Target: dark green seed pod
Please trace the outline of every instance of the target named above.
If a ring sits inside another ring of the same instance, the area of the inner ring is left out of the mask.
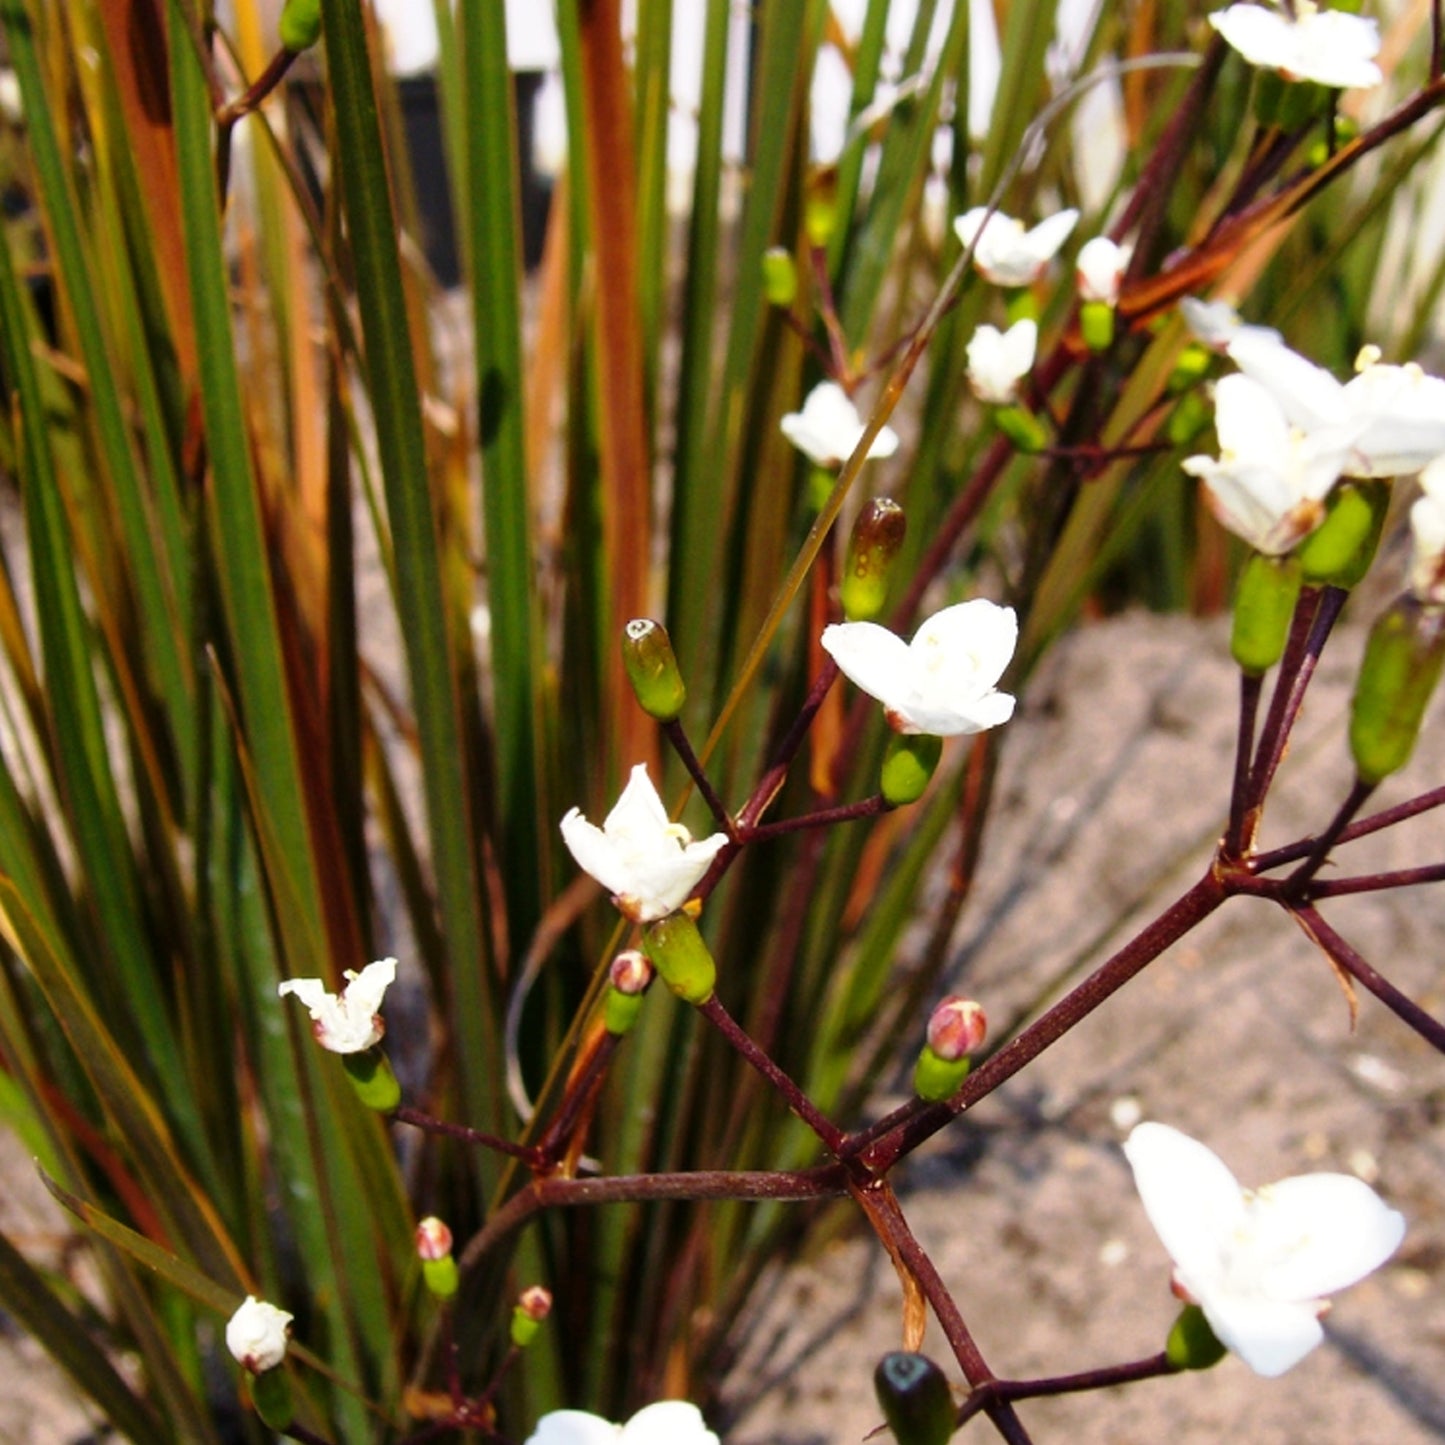
[[[942,739],[928,734],[911,735],[895,734],[890,737],[881,767],[880,791],[890,806],[901,806],[917,801],[926,789],[941,756]]]
[[[705,1003],[715,992],[716,974],[715,962],[693,919],[686,912],[678,911],[648,925],[643,934],[643,947],[665,983],[680,999],[696,1005]]]
[[[887,1354],[880,1361],[874,1372],[875,1390],[888,1425],[899,1445],[945,1445],[953,1433],[957,1412],[946,1377],[936,1364],[921,1354],[900,1351]]]
[[[1213,1367],[1227,1354],[1227,1349],[1217,1338],[1202,1311],[1197,1305],[1189,1304],[1183,1309],[1171,1329],[1166,1344],[1166,1354],[1171,1364],[1180,1369],[1201,1370]]]
[[[401,1087],[385,1055],[378,1046],[358,1052],[341,1055],[343,1066],[358,1096],[366,1106],[380,1113],[389,1113],[401,1103]]]

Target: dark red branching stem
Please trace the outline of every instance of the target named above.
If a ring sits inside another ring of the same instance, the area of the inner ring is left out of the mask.
[[[1374,790],[1375,785],[1357,778],[1346,798],[1328,827],[1315,839],[1310,851],[1301,865],[1288,879],[1285,886],[1289,893],[1297,897],[1302,896],[1310,881],[1323,865],[1332,849],[1358,811]]]
[[[688,772],[718,823],[732,841],[737,841],[737,831],[725,805],[714,789],[692,746],[680,721],[675,719],[663,724],[662,730]]]
[[[1350,824],[1339,837],[1337,843],[1346,843],[1395,825],[1445,804],[1445,786],[1441,786]],[[1252,861],[1252,866],[1256,872],[1264,872],[1308,856],[1315,844],[1315,839],[1310,837],[1258,855]]]
[[[873,795],[865,799],[750,828],[743,833],[742,841],[746,843],[758,842],[828,825],[878,816],[891,810],[892,806],[880,795]]]
[[[410,1125],[424,1131],[493,1150],[499,1153],[522,1160],[530,1167],[538,1167],[542,1162],[542,1156],[535,1147],[519,1144],[482,1131],[434,1117],[421,1110],[403,1105],[392,1111],[390,1117],[396,1122]]]
[[[1445,1053],[1445,1026],[1382,976],[1308,904],[1289,910],[1304,932],[1342,970],[1361,984],[1438,1051]]]
[[[297,58],[297,53],[283,48],[276,53],[258,78],[242,94],[218,109],[216,115],[217,132],[215,158],[218,192],[223,210],[228,196],[232,136],[236,123],[256,110],[279,84]]]
[[[1249,784],[1258,709],[1263,683],[1263,675],[1241,671],[1240,710],[1231,796],[1229,821],[1222,850],[1226,860],[1239,858],[1246,845],[1245,821],[1249,803]]]
[[[1310,900],[1354,894],[1381,891],[1445,881],[1445,862],[1408,869],[1365,875],[1359,875],[1311,882],[1305,893]]]
[[[581,1067],[569,1080],[555,1116],[536,1145],[534,1150],[546,1168],[565,1153],[579,1124],[583,1119],[621,1042],[620,1036],[605,1031],[592,1047]]]
[[[836,1156],[843,1147],[846,1137],[843,1131],[824,1116],[803,1091],[746,1032],[731,1016],[714,993],[708,1000],[698,1006],[698,1010],[724,1037],[733,1049],[770,1084],[793,1112],[809,1126],[828,1150]]]
[[[1140,1360],[1061,1376],[1022,1380],[991,1380],[975,1388],[960,1410],[956,1422],[956,1429],[986,1408],[991,1400],[1015,1400],[1044,1397],[1099,1389],[1177,1373],[1179,1369],[1169,1361],[1165,1352],[1160,1353]]]

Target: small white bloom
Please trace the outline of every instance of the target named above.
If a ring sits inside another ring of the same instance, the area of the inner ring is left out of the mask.
[[[1294,1177],[1250,1191],[1242,1189],[1224,1163],[1204,1145],[1168,1125],[1139,1123],[1124,1145],[1146,1213],[1175,1266],[1175,1286],[1200,1307],[1218,1339],[1260,1375],[1275,1377],[1292,1367],[1324,1339],[1319,1320],[1331,1294],[1369,1275],[1394,1253],[1405,1233],[1405,1220],[1362,1181],[1349,1175],[1320,1173]]]
[[[820,467],[836,467],[846,460],[857,447],[865,429],[856,409],[841,385],[826,380],[814,387],[805,400],[801,411],[784,415],[780,423],[784,436]],[[884,426],[873,440],[868,453],[869,458],[886,458],[897,450],[899,438],[891,428]]]
[[[540,1418],[526,1445],[719,1445],[718,1436],[707,1428],[701,1414],[693,1404],[680,1401],[664,1401],[647,1406],[636,1414],[624,1425],[616,1425],[585,1411],[565,1410],[550,1412]]]
[[[1226,352],[1242,371],[1269,390],[1293,425],[1308,433],[1335,435],[1347,442],[1349,453],[1341,470],[1346,476],[1385,477],[1415,473],[1445,449],[1445,380],[1426,375],[1417,364],[1389,365],[1379,363],[1377,348],[1366,348],[1361,355],[1363,366],[1348,383],[1341,384],[1332,374],[1281,344],[1244,329],[1229,341]]]
[[[1185,324],[1196,341],[1214,351],[1223,353],[1237,334],[1244,332],[1282,345],[1282,336],[1275,330],[1242,322],[1235,308],[1226,301],[1205,301],[1193,296],[1182,298],[1178,305]]]
[[[1421,473],[1420,482],[1424,494],[1413,504],[1410,514],[1413,548],[1410,576],[1410,589],[1420,601],[1430,605],[1445,605],[1445,454],[1431,462]]]
[[[1287,79],[1311,81],[1332,88],[1364,88],[1379,84],[1383,77],[1374,59],[1380,49],[1380,37],[1375,20],[1339,11],[1323,10],[1311,0],[1293,0],[1293,16],[1255,4],[1234,4],[1209,16],[1210,23],[1233,49],[1252,65],[1277,71]]]
[[[965,249],[973,247],[973,266],[991,283],[1009,287],[1024,287],[1033,282],[1062,247],[1078,220],[1078,210],[1067,209],[1050,216],[1028,231],[1017,219],[977,206],[954,220],[954,232]]]
[[[988,324],[979,325],[967,346],[967,375],[971,387],[980,400],[992,405],[1009,405],[1016,399],[1019,383],[1029,373],[1034,361],[1037,338],[1037,323],[1030,318],[1015,322],[1005,333]]]
[[[846,677],[884,705],[889,723],[899,733],[950,736],[980,732],[1007,722],[1014,710],[1014,696],[997,691],[996,684],[1012,658],[1017,640],[1017,620],[1014,610],[981,598],[946,608],[924,622],[909,644],[882,626],[867,621],[826,626],[820,640]]]
[[[249,1296],[231,1317],[226,1326],[225,1335],[227,1347],[237,1361],[251,1374],[260,1374],[279,1365],[285,1356],[290,1325],[293,1318],[291,1314],[253,1296]]]
[[[396,958],[386,958],[370,964],[359,973],[349,970],[343,975],[348,981],[339,996],[329,993],[322,979],[294,979],[281,982],[278,995],[294,994],[308,1010],[313,1020],[313,1033],[323,1048],[342,1054],[361,1052],[375,1045],[384,1035],[384,1024],[379,1011],[385,991],[395,979],[397,964]]]
[[[1347,453],[1342,439],[1334,434],[1308,434],[1291,425],[1272,394],[1247,375],[1225,376],[1215,387],[1216,428],[1222,453],[1217,461],[1206,456],[1189,457],[1182,464],[1184,470],[1200,479],[1217,520],[1257,550],[1270,555],[1283,555],[1324,521],[1324,499],[1338,478]]]
[[[1132,256],[1132,246],[1120,244],[1103,235],[1091,239],[1081,248],[1076,259],[1076,279],[1079,296],[1084,301],[1101,301],[1112,307],[1117,301],[1121,282]]]
[[[565,843],[580,867],[609,890],[617,907],[635,923],[659,920],[681,907],[728,839],[722,832],[694,842],[685,826],[671,822],[643,763],[633,767],[628,784],[600,829],[586,820],[577,807],[570,810],[560,824]]]

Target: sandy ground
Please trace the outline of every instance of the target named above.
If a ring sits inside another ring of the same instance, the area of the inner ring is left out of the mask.
[[[1321,1168],[1358,1172],[1407,1215],[1410,1230],[1395,1262],[1336,1301],[1324,1346],[1282,1380],[1262,1381],[1232,1358],[1213,1372],[1020,1406],[1035,1441],[1145,1445],[1226,1440],[1261,1445],[1445,1441],[1445,1128],[1445,1063],[1367,995],[1355,1030],[1331,971],[1286,920],[1264,904],[1238,899],[1159,961],[1084,1026],[907,1163],[897,1177],[906,1212],[950,1285],[994,1370],[1009,1377],[1057,1373],[1144,1356],[1158,1349],[1174,1314],[1166,1259],[1138,1205],[1119,1144],[1136,1116],[1171,1122],[1215,1147],[1246,1184]],[[1089,628],[1063,643],[1036,682],[1005,750],[1000,806],[976,896],[956,938],[956,985],[983,1000],[996,1023],[1066,987],[1199,876],[1221,824],[1232,745],[1236,687],[1220,628],[1177,619],[1133,618]],[[847,1445],[880,1423],[870,1384],[876,1359],[899,1344],[899,1287],[877,1245],[860,1237],[838,1243],[770,1281],[729,1392],[731,1418],[718,1422],[729,1445]],[[1323,825],[1348,781],[1341,724],[1362,638],[1353,633],[1328,653],[1265,826],[1266,846]],[[1445,887],[1333,902],[1325,914],[1364,954],[1438,1016],[1445,1012]],[[27,1341],[0,1335],[0,1443],[72,1445],[94,1427]],[[13,1150],[0,1158],[0,1225],[46,1254],[68,1233]],[[1339,862],[1351,872],[1441,859],[1439,815],[1350,847]],[[1445,777],[1445,731],[1440,706],[1409,772],[1382,791],[1391,802]],[[978,1421],[956,1437],[965,1442],[997,1438]],[[924,1348],[946,1365],[943,1341],[931,1334]]]

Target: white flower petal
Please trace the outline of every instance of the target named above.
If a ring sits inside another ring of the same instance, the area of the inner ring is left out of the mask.
[[[622,1428],[588,1412],[573,1410],[560,1410],[547,1413],[540,1418],[525,1445],[618,1445],[623,1433]]]
[[[856,408],[844,389],[837,382],[825,381],[814,387],[805,400],[801,412],[787,413],[779,423],[784,436],[818,465],[824,467],[838,466],[851,455],[858,445],[865,429]],[[886,458],[896,452],[899,442],[897,434],[885,425],[875,437],[868,451],[868,458]]]
[[[371,963],[358,974],[348,973],[346,985],[338,996],[331,994],[321,979],[294,979],[283,981],[278,987],[279,996],[294,995],[304,1004],[313,1019],[315,1038],[325,1049],[342,1054],[361,1052],[378,1043],[384,1033],[378,1015],[384,994],[395,978],[397,963],[393,957]]]
[[[909,660],[908,646],[903,640],[886,628],[871,622],[829,624],[823,631],[820,644],[833,658],[845,676],[863,691],[888,706],[905,691]]]
[[[258,1374],[278,1366],[284,1358],[292,1315],[263,1300],[248,1295],[243,1303],[230,1317],[225,1330],[227,1348],[236,1360],[249,1371]]]
[[[1196,1294],[1200,1283],[1212,1278],[1222,1269],[1224,1242],[1246,1215],[1241,1187],[1223,1161],[1204,1145],[1170,1126],[1146,1121],[1136,1126],[1123,1146],[1148,1218],[1188,1287]]]
[[[1015,400],[1019,383],[1028,373],[1033,365],[1037,340],[1037,323],[1031,319],[1022,319],[1002,333],[995,327],[985,324],[979,326],[967,345],[967,372],[970,385],[979,399],[990,405],[1007,405]]]
[[[1373,59],[1380,49],[1379,29],[1373,20],[1342,12],[1317,9],[1314,4],[1300,4],[1295,18],[1254,4],[1234,4],[1209,16],[1209,22],[1223,38],[1251,64],[1276,71],[1292,80],[1308,80],[1333,88],[1369,87],[1379,83],[1383,75]]]
[[[707,1428],[700,1411],[691,1403],[680,1401],[663,1401],[645,1407],[634,1415],[622,1430],[621,1445],[719,1445],[718,1436]]]
[[[1244,374],[1269,391],[1291,424],[1305,430],[1339,423],[1348,411],[1344,398],[1345,387],[1325,369],[1312,363],[1283,344],[1260,334],[1258,328],[1241,328],[1228,342],[1226,352]]]
[[[1029,285],[1040,273],[1067,239],[1078,219],[1077,210],[1065,210],[1045,219],[1028,232],[1018,220],[996,211],[990,214],[986,207],[977,207],[954,219],[954,230],[965,250],[972,247],[975,268],[988,280],[1001,286],[1018,287]]]
[[[1109,237],[1100,235],[1091,239],[1081,248],[1076,259],[1076,278],[1079,295],[1085,301],[1100,301],[1112,306],[1117,300],[1122,277],[1132,255],[1132,247],[1119,245]]]
[[[1256,1297],[1219,1294],[1200,1299],[1201,1306],[1217,1338],[1259,1375],[1270,1378],[1283,1374],[1323,1341],[1323,1331],[1314,1310],[1303,1304]]]

